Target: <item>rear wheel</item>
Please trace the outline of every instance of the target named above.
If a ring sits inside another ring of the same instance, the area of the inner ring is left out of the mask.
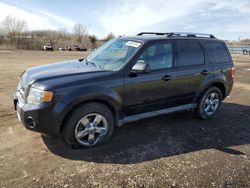
[[[215,118],[215,117],[218,112],[219,108],[221,104],[222,98],[222,94],[219,88],[215,87],[210,87],[203,95],[201,98],[197,108],[196,111],[197,116],[202,119],[211,119]]]
[[[109,139],[113,132],[114,126],[114,118],[112,113],[109,108],[105,105],[100,103],[87,103],[76,109],[70,116],[66,121],[65,126],[63,130],[63,134],[64,138],[68,144],[74,148],[81,147],[92,147],[105,142]]]

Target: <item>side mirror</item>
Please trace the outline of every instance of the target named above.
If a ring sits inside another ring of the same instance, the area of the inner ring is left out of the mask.
[[[143,74],[150,73],[151,69],[149,64],[145,63],[143,62],[145,61],[139,60],[132,68],[130,72],[136,74]]]

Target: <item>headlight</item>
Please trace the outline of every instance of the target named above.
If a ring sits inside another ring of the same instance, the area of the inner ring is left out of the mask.
[[[52,100],[53,94],[53,93],[49,91],[45,91],[30,87],[32,88],[29,89],[29,93],[27,99],[27,103],[35,105],[41,104],[43,102],[50,102]]]

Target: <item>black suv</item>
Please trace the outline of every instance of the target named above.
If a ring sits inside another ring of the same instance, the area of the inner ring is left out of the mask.
[[[123,124],[141,119],[183,110],[193,110],[199,118],[206,119],[214,118],[218,111],[222,100],[231,92],[234,80],[234,65],[230,54],[224,42],[217,39],[211,34],[183,33],[162,33],[144,32],[132,37],[120,37],[109,41],[85,59],[63,62],[40,66],[28,69],[21,76],[14,102],[18,117],[27,129],[54,136],[62,135],[66,142],[73,147],[85,146],[90,147],[106,142],[112,134],[115,127]]]

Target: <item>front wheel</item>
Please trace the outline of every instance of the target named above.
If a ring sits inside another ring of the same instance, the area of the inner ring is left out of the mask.
[[[74,148],[81,147],[92,147],[105,142],[109,139],[113,132],[114,126],[114,118],[112,113],[106,105],[98,103],[87,103],[76,109],[70,116],[66,121],[65,126],[63,130],[63,134],[64,138],[68,144]]]
[[[215,118],[216,114],[217,114],[222,101],[222,95],[220,89],[216,87],[210,87],[203,95],[201,98],[197,108],[196,111],[197,116],[202,119],[211,119]]]

